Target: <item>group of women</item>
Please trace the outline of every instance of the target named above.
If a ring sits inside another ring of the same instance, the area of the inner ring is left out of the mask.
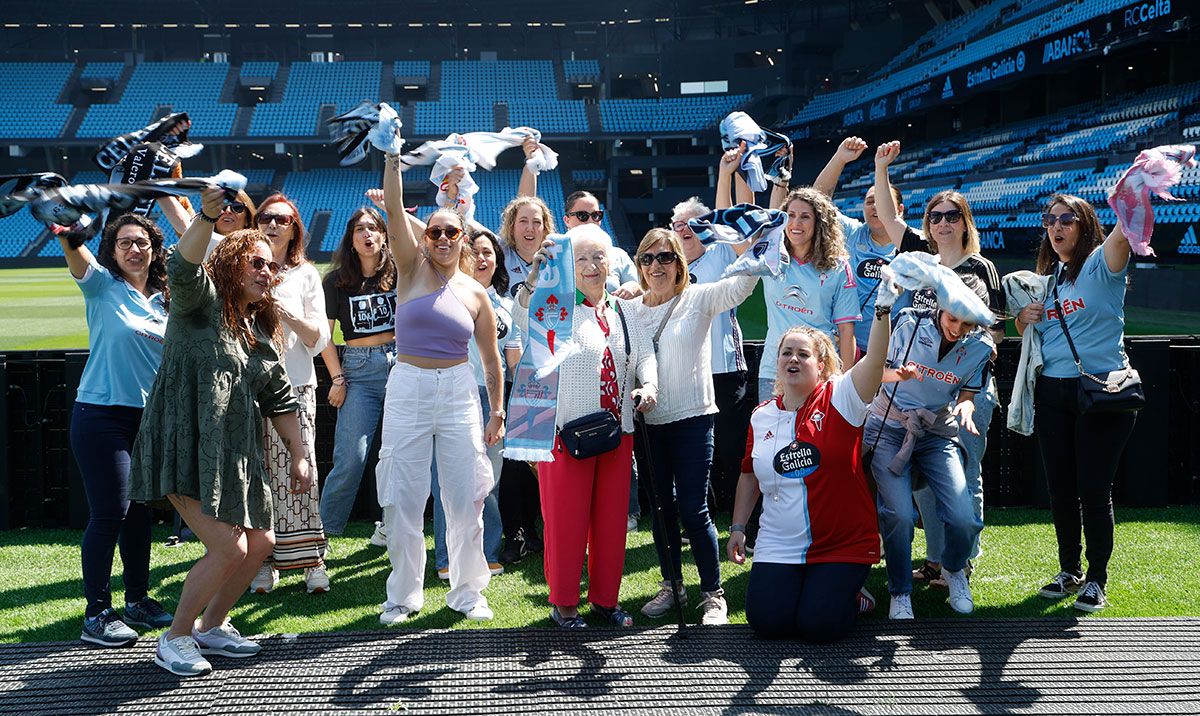
[[[75,406],[70,434],[92,510],[83,545],[84,640],[115,647],[137,638],[131,626],[170,627],[159,639],[155,663],[184,677],[211,671],[209,656],[247,657],[260,649],[229,623],[228,613],[242,593],[273,590],[281,569],[304,569],[307,592],[329,590],[325,537],[345,530],[376,430],[383,423],[375,480],[383,517],[372,540],[386,545],[391,567],[379,620],[399,624],[424,607],[424,511],[434,493],[438,572],[451,583],[446,604],[473,621],[493,618],[484,590],[501,565],[542,549],[552,622],[564,628],[581,628],[581,577],[587,559],[589,611],[602,621],[628,627],[635,619],[619,602],[628,515],[636,514],[635,453],[664,519],[652,530],[662,569],[661,590],[640,609],[652,618],[688,601],[679,559],[685,534],[700,577],[697,619],[705,625],[727,622],[717,532],[709,511],[709,487],[734,499],[727,558],[741,564],[754,549],[746,607],[748,622],[762,637],[840,638],[872,601],[863,588],[870,567],[886,555],[891,619],[911,619],[913,581],[940,583],[959,613],[974,609],[969,580],[983,525],[980,462],[995,395],[991,369],[1006,312],[996,268],[982,257],[970,207],[957,191],[938,192],[927,205],[920,234],[906,225],[901,193],[887,180],[899,143],[880,145],[861,223],[842,215],[828,198],[843,167],[867,149],[864,141],[849,137],[811,188],[775,187],[771,204],[787,214],[784,240],[791,259],[782,278],[763,280],[768,320],[755,409],[735,311],[760,281],[757,276],[721,276],[748,244],[703,245],[687,223],[709,211],[697,198],[675,206],[670,227],[649,230],[631,259],[599,226],[604,216],[596,197],[582,191],[568,197],[564,221],[573,251],[576,292],[571,334],[575,349],[560,365],[557,425],[600,411],[610,411],[623,434],[615,449],[577,459],[556,438],[553,461],[532,465],[503,459],[505,386],[520,355],[536,280],[554,245],[555,220],[527,173],[496,234],[444,208],[422,222],[404,210],[398,156],[387,157],[381,191],[351,217],[324,280],[306,259],[300,211],[286,196],[272,195],[256,208],[247,196],[206,189],[194,217],[185,203],[169,205],[182,237],[169,256],[154,223],[129,214],[107,225],[96,257],[72,234],[60,235],[69,268],[85,296],[91,352]],[[1017,330],[1040,335],[1043,367],[1032,399],[1053,502],[1060,571],[1039,593],[1054,599],[1077,593],[1076,607],[1090,611],[1105,607],[1106,566],[1113,549],[1112,478],[1134,414],[1086,414],[1075,401],[1079,373],[1063,332],[1068,324],[1088,370],[1100,372],[1125,366],[1121,328],[1128,243],[1118,228],[1104,237],[1092,206],[1074,196],[1050,199],[1036,272],[1056,279],[1055,301],[1070,300],[1071,312],[1030,301],[1015,314]],[[148,595],[150,505],[166,499],[208,550],[190,571],[173,615]],[[882,268],[902,251],[930,251],[1001,317],[994,326],[976,326],[939,307],[933,292],[899,293]],[[333,380],[327,400],[338,410],[333,468],[319,491],[314,462],[315,356],[320,353]],[[720,158],[716,209],[755,198],[737,173],[742,149]],[[126,605],[120,617],[112,607],[108,584],[118,543],[125,571]],[[928,538],[926,561],[913,571],[910,552],[918,510]],[[347,345],[339,351],[329,340],[338,323]],[[637,413],[646,424],[645,441],[632,437]],[[462,174],[452,173],[446,191],[453,198]],[[1083,573],[1081,531],[1087,542],[1088,573]]]

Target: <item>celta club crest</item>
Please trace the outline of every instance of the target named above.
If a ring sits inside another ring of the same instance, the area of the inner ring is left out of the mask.
[[[551,353],[555,353],[555,328],[568,317],[568,309],[564,306],[560,306],[557,298],[552,294],[546,297],[546,302],[533,313],[537,319],[547,330],[547,344]]]

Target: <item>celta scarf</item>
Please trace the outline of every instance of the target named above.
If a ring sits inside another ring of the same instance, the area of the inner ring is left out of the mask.
[[[40,195],[45,190],[67,186],[68,182],[60,174],[48,173],[40,173],[0,176],[0,218],[14,214]]]
[[[1157,255],[1149,245],[1154,226],[1154,215],[1150,199],[1151,193],[1165,200],[1182,201],[1170,193],[1169,189],[1179,182],[1184,168],[1195,166],[1195,145],[1165,145],[1142,151],[1114,187],[1109,191],[1108,202],[1113,210],[1134,254],[1141,256],[1152,256]]]
[[[231,201],[239,191],[244,190],[247,182],[245,176],[225,169],[214,177],[152,180],[129,184],[73,185],[43,190],[26,200],[34,217],[48,226],[104,226],[104,220],[94,223],[87,220],[93,215],[103,215],[109,211],[126,212],[143,200],[197,193],[210,186],[222,187]]]
[[[959,319],[980,326],[987,327],[995,324],[996,318],[985,302],[963,282],[953,270],[940,264],[936,255],[913,251],[899,254],[890,264],[895,283],[903,289],[913,291],[929,287],[935,291],[939,307]]]
[[[100,148],[92,159],[101,170],[109,172],[116,168],[133,148],[140,144],[157,142],[180,158],[191,158],[204,149],[202,144],[189,142],[188,136],[190,129],[190,119],[185,111],[168,115],[139,130],[116,137]],[[170,133],[180,127],[184,127],[182,131]]]
[[[725,269],[723,276],[749,275],[781,277],[791,260],[784,238],[787,215],[780,210],[766,209],[745,202],[729,208],[717,210],[688,221],[688,225],[702,244],[721,243],[739,244],[749,240],[753,241],[752,245]]]
[[[728,115],[720,124],[722,147],[726,150],[737,148],[740,142],[746,142],[746,150],[742,158],[739,170],[752,190],[756,192],[767,190],[768,180],[789,182],[788,155],[776,156],[780,149],[792,147],[791,139],[781,134],[761,127],[746,113],[738,111]],[[763,167],[764,156],[772,163],[766,171]]]
[[[374,103],[364,100],[361,104],[347,112],[327,120],[337,148],[341,166],[349,166],[359,163],[366,158],[368,146],[373,146],[387,154],[399,154],[405,142],[401,136],[402,122],[394,109],[387,103]]]
[[[1035,418],[1034,395],[1037,377],[1041,372],[1044,363],[1041,346],[1041,333],[1028,327],[1021,336],[1022,344],[1011,396],[1006,424],[1009,429],[1026,436],[1033,435]],[[1018,271],[1005,275],[1002,279],[1006,297],[1006,310],[1015,315],[1028,305],[1035,302],[1044,303],[1053,292],[1055,277],[1051,275],[1041,275],[1028,271]]]
[[[528,328],[525,333],[524,351],[516,369],[507,415],[504,457],[532,462],[552,462],[555,437],[561,362],[575,349],[570,340],[575,306],[575,280],[573,252],[570,239],[564,235],[550,235],[555,244],[550,250],[551,258],[541,266],[529,305]]]
[[[169,149],[159,142],[137,144],[132,147],[123,159],[110,173],[109,180],[111,184],[133,184],[150,180],[168,178],[179,161],[178,157]],[[147,217],[155,204],[156,198],[141,198],[126,211]]]

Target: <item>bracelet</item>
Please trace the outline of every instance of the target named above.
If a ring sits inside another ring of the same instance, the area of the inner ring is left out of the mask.
[[[490,410],[490,416],[505,420],[507,416],[506,410]]]
[[[887,307],[875,305],[875,319],[882,319],[890,316],[891,311],[891,307]]]
[[[739,523],[735,523],[730,526],[729,530],[731,534],[735,532],[740,532],[745,534],[746,530],[746,525]]]
[[[196,217],[206,222],[211,224],[215,224],[219,217],[215,218],[211,218],[204,213],[202,208],[198,213]]]

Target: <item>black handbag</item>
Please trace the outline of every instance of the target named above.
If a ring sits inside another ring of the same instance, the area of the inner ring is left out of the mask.
[[[577,460],[596,456],[615,449],[619,446],[622,436],[621,423],[618,417],[608,410],[601,410],[575,419],[564,424],[558,431],[565,451]],[[618,305],[616,311],[622,327],[627,365],[631,347],[629,334],[624,317]]]
[[[1054,306],[1065,337],[1080,375],[1077,398],[1079,412],[1086,413],[1127,412],[1140,410],[1145,406],[1146,400],[1140,376],[1136,370],[1127,363],[1123,368],[1109,372],[1101,377],[1085,371],[1067,327],[1058,294],[1058,283],[1056,279],[1054,289]]]

